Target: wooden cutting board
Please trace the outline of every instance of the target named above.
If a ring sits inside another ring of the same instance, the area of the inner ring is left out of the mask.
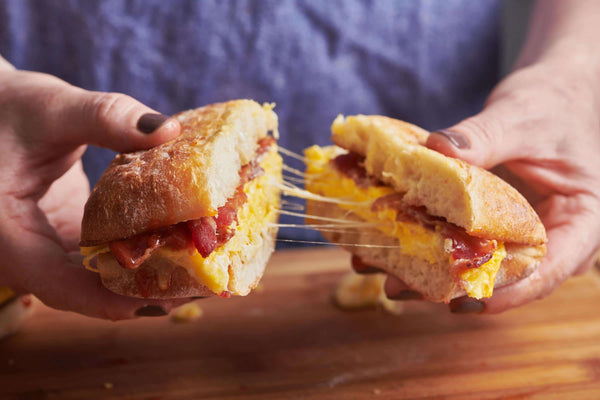
[[[497,316],[453,315],[442,305],[408,301],[401,316],[393,316],[377,309],[345,313],[332,306],[329,295],[348,265],[348,256],[339,250],[281,251],[272,258],[261,291],[244,298],[199,300],[204,315],[199,321],[175,324],[169,317],[150,318],[114,323],[56,311],[41,306],[18,334],[0,342],[0,399],[291,399],[486,399],[511,398],[600,399],[600,277],[597,270],[570,280],[545,300]]]

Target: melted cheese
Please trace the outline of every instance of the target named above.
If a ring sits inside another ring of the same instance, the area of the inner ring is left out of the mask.
[[[333,300],[338,307],[344,310],[354,310],[364,308],[380,306],[388,312],[396,315],[402,313],[403,307],[402,303],[393,301],[387,298],[385,294],[384,287],[386,276],[383,274],[378,274],[360,275],[354,272],[350,272],[342,278],[335,290],[333,296]]]
[[[329,160],[340,154],[340,149],[334,146],[325,147],[313,146],[305,150],[307,162],[306,190],[318,195],[340,200],[338,206],[357,215],[367,222],[371,222],[379,230],[389,236],[397,238],[403,253],[415,257],[421,258],[432,264],[452,261],[450,253],[444,249],[444,237],[439,233],[439,229],[433,230],[427,229],[416,222],[404,222],[396,221],[397,211],[387,208],[375,212],[371,210],[372,203],[379,197],[395,193],[394,189],[388,186],[374,186],[362,187],[357,185],[353,179],[347,177],[330,165]],[[481,266],[467,271],[461,275],[461,284],[469,296],[478,298],[491,296],[496,275],[500,265],[506,254],[503,244],[499,243],[498,248],[489,261]]]
[[[276,146],[271,146],[270,150],[262,157],[260,165],[266,173],[246,183],[244,190],[247,196],[247,200],[240,208],[237,215],[239,223],[234,226],[235,234],[227,243],[216,249],[206,258],[202,257],[195,248],[179,250],[174,250],[167,248],[160,248],[152,253],[152,257],[161,257],[172,263],[183,267],[202,284],[218,295],[229,290],[236,294],[229,287],[230,276],[229,267],[233,259],[243,262],[251,260],[259,250],[260,246],[253,246],[256,242],[262,240],[262,233],[267,226],[277,221],[279,205],[279,190],[272,180],[281,175],[282,158],[278,155]],[[92,247],[82,248],[81,252],[85,256],[84,265],[90,270],[90,260],[98,254],[110,251],[107,245]],[[163,280],[159,275],[158,280],[158,286],[168,285],[170,276],[165,276]]]

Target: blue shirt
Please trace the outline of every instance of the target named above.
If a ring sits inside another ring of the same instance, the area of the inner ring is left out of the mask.
[[[280,119],[281,145],[297,152],[314,143],[329,144],[329,127],[336,114],[382,114],[410,121],[430,130],[446,127],[480,110],[487,95],[499,77],[499,0],[364,0],[249,0],[243,1],[207,0],[102,0],[5,0],[0,3],[0,53],[18,68],[47,72],[86,89],[123,92],[166,114],[214,102],[237,98],[251,98],[261,102],[276,102]],[[89,148],[84,157],[84,166],[93,185],[115,154],[105,149]],[[283,236],[313,238],[313,233],[284,232]]]

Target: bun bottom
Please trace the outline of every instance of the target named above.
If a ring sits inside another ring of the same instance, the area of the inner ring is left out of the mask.
[[[26,319],[32,312],[33,308],[32,297],[28,295],[16,297],[0,307],[0,339],[16,333]]]
[[[424,298],[431,301],[447,303],[454,298],[466,295],[465,291],[459,283],[454,280],[450,273],[450,264],[446,262],[440,262],[433,264],[420,258],[404,254],[398,244],[398,239],[387,235],[375,228],[361,228],[346,228],[342,231],[321,231],[322,235],[329,241],[360,257],[364,263],[381,269],[399,278],[412,289],[422,294]],[[545,254],[545,246],[530,246],[505,243],[507,254],[501,264],[495,280],[494,288],[507,285],[524,278],[533,272]],[[307,213],[311,215],[337,219],[343,219],[351,221],[364,222],[361,218],[333,204],[316,202],[308,200],[307,205]],[[368,245],[386,246],[391,247],[368,247]],[[318,224],[318,220],[310,220],[311,223]],[[367,245],[362,247],[353,245]]]
[[[98,255],[97,268],[104,286],[113,292],[118,294],[132,297],[161,299],[195,297],[208,297],[216,294],[189,273],[187,269],[174,263],[171,259],[160,257],[160,253],[154,254],[138,268],[134,270],[125,269],[120,265],[111,252]],[[258,285],[270,256],[274,250],[274,244],[277,227],[263,229],[263,233],[242,251],[246,253],[255,254],[250,260],[232,256],[228,267],[229,279],[228,289],[232,294],[245,295]]]

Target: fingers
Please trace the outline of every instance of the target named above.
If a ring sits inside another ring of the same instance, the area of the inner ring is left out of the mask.
[[[426,142],[426,146],[445,155],[463,160],[471,164],[487,169],[491,168],[503,162],[525,156],[526,152],[524,147],[522,135],[517,135],[513,129],[507,129],[506,125],[512,125],[510,120],[515,113],[510,106],[501,103],[488,106],[484,111],[459,123],[452,127],[432,133]]]
[[[0,284],[9,286],[21,293],[32,293],[48,306],[62,310],[72,311],[94,317],[113,320],[126,319],[137,317],[137,310],[147,306],[157,306],[167,312],[189,299],[158,301],[160,300],[136,299],[117,295],[104,288],[97,274],[83,268],[81,255],[77,253],[66,253],[56,233],[46,221],[44,215],[33,201],[21,201],[16,207],[6,204],[5,222],[11,222],[2,226],[0,249],[4,257],[1,265]],[[18,210],[18,214],[11,213]]]
[[[177,120],[157,112],[128,96],[123,94],[115,93],[90,92],[75,88],[67,92],[62,109],[51,122],[56,127],[66,127],[60,140],[78,145],[83,144],[91,144],[121,152],[128,152],[153,147],[165,142],[179,135],[181,126]]]
[[[89,194],[89,183],[83,169],[81,160],[78,160],[67,172],[53,183],[38,203],[39,206],[46,216],[50,225],[54,228],[60,239],[65,250],[70,251],[79,249],[79,240],[84,206]]]
[[[27,279],[27,286],[19,289],[35,294],[42,302],[50,307],[61,310],[70,311],[93,317],[112,320],[119,320],[135,318],[141,316],[154,316],[167,315],[173,308],[191,300],[185,299],[154,300],[131,298],[115,294],[103,287],[98,274],[84,269],[81,262],[81,256],[75,252],[66,256],[61,250],[51,251],[47,248],[44,252],[46,257],[43,262],[28,265],[22,273]]]
[[[491,298],[482,300],[485,305],[485,313],[499,313],[513,307],[520,306],[548,295],[580,268],[587,269],[588,262],[595,251],[599,238],[598,229],[600,225],[596,211],[590,210],[589,206],[595,205],[595,201],[587,205],[588,198],[566,198],[558,196],[554,196],[541,206],[541,210],[546,210],[541,216],[544,223],[548,230],[547,254],[538,267],[530,276],[511,285],[501,288],[495,289],[494,294]],[[590,226],[596,227],[590,230]]]
[[[351,263],[352,267],[356,273],[361,274],[365,274],[384,273],[384,271],[376,267],[367,264],[363,262],[361,258],[353,254],[351,258]]]
[[[16,68],[0,55],[0,71],[3,70],[13,70]]]
[[[37,268],[37,273],[33,281],[37,284],[32,287],[34,294],[43,302],[50,307],[62,310],[72,311],[92,317],[113,320],[119,320],[135,318],[141,316],[156,316],[167,315],[174,308],[190,299],[176,299],[163,301],[131,298],[115,294],[103,287],[98,274],[84,269],[80,264],[76,264],[67,260],[53,259],[52,272],[46,273],[50,268]],[[44,285],[36,285],[42,281]]]
[[[52,147],[40,145],[55,145],[61,149],[67,146],[75,148],[83,144],[91,144],[121,152],[127,152],[149,148],[165,142],[179,135],[181,129],[179,122],[148,107],[129,96],[118,93],[108,93],[88,91],[70,85],[55,77],[45,74],[21,71],[10,71],[11,76],[0,76],[0,82],[5,90],[0,94],[0,103],[4,100],[9,107],[0,111],[6,113],[4,121],[11,121],[14,130],[28,143],[35,144],[35,148],[43,148],[47,152]]]
[[[419,300],[424,298],[420,293],[413,290],[400,279],[390,274],[388,274],[387,278],[384,285],[384,290],[388,298],[392,300]]]

